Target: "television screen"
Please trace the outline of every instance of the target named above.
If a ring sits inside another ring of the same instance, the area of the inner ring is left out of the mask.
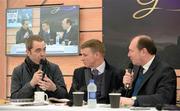
[[[9,55],[25,55],[26,53],[25,42],[27,38],[31,37],[31,35],[39,35],[44,38],[44,39],[46,43],[46,51],[47,55],[78,55],[79,53],[79,6],[75,5],[64,5],[62,6],[35,7],[27,8],[15,8],[7,9],[6,18],[6,24],[7,30],[6,37],[6,54]]]

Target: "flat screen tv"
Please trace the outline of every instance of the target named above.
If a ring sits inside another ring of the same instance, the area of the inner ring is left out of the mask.
[[[11,8],[7,9],[6,14],[6,25],[7,29],[6,38],[6,54],[15,56],[24,55],[26,54],[25,42],[27,38],[31,37],[31,35],[39,35],[44,38],[44,39],[46,43],[46,51],[47,55],[53,56],[56,55],[78,55],[79,53],[79,6],[77,5],[63,5],[61,6],[51,6],[20,8]]]

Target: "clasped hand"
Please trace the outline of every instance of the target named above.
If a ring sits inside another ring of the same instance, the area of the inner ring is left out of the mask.
[[[53,93],[56,89],[56,86],[52,80],[48,78],[46,74],[45,75],[45,76],[42,81],[43,74],[42,76],[43,72],[44,71],[39,70],[38,71],[34,73],[32,80],[30,82],[31,86],[34,87],[37,85],[40,86],[38,87],[45,91],[47,90],[48,91],[53,91]]]

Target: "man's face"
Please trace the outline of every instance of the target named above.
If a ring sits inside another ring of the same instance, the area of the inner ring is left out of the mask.
[[[42,23],[42,27],[43,31],[47,32],[49,30],[49,26],[48,25],[44,23],[43,25]]]
[[[46,46],[44,42],[45,41],[40,42],[38,41],[34,41],[32,45],[32,49],[31,50],[27,50],[27,54],[34,63],[39,64],[39,63],[41,59],[45,59],[46,55],[46,51],[45,53],[46,49]]]
[[[85,66],[89,68],[91,68],[95,67],[97,58],[97,54],[93,52],[92,51],[90,48],[83,48],[85,49],[81,49],[81,59]]]
[[[24,21],[23,27],[24,29],[28,29],[29,25],[29,22],[28,21]]]
[[[142,65],[142,62],[141,62],[143,58],[142,59],[143,55],[142,57],[142,51],[137,48],[137,44],[138,40],[137,42],[138,39],[136,38],[132,40],[129,46],[129,49],[128,56],[131,60],[134,65]]]
[[[65,18],[62,22],[62,26],[64,30],[67,30],[69,26],[66,21],[66,20]]]

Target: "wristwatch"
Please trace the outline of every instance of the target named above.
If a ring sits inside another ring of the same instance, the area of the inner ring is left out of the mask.
[[[130,98],[133,100],[133,105],[134,107],[137,103],[136,99],[138,98],[135,96],[134,96]]]

